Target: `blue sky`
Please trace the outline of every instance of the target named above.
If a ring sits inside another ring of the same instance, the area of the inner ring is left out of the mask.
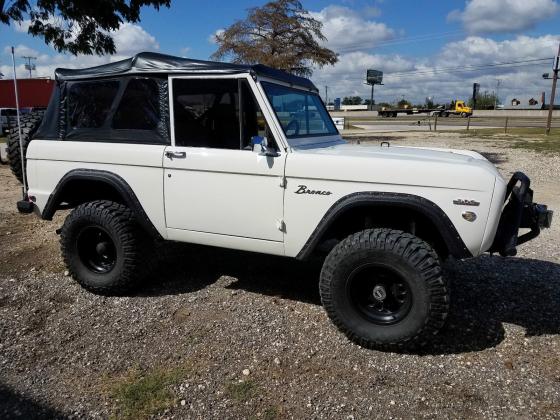
[[[534,94],[548,87],[548,82],[540,80],[539,75],[551,67],[546,63],[539,66],[504,68],[459,74],[429,73],[430,70],[453,66],[465,66],[531,59],[553,56],[560,40],[560,6],[556,0],[473,0],[466,1],[360,0],[330,1],[326,0],[303,0],[304,7],[323,23],[328,46],[341,54],[337,66],[316,70],[312,79],[320,86],[328,85],[333,96],[360,95],[366,97],[369,89],[360,82],[367,68],[379,68],[387,74],[386,85],[378,89],[377,99],[390,101],[404,96],[418,102],[429,95],[444,100],[468,95],[474,80],[482,83],[485,90],[495,90],[496,79],[501,79],[503,96],[513,93]],[[29,36],[24,29],[0,25],[0,71],[8,76],[11,72],[8,51],[10,44],[18,47],[18,55],[37,55],[38,76],[50,76],[56,66],[83,67],[129,56],[140,50],[151,50],[207,60],[216,47],[211,41],[212,34],[244,16],[248,8],[264,4],[256,0],[229,1],[208,0],[201,2],[173,0],[170,9],[155,10],[146,8],[138,25],[125,25],[115,36],[119,50],[116,57],[70,57],[57,54],[39,39]],[[419,72],[417,76],[390,76],[391,72]]]

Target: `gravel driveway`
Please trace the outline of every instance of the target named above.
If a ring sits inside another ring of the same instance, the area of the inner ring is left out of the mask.
[[[168,264],[137,294],[124,297],[100,297],[81,290],[66,274],[59,255],[56,231],[65,215],[59,213],[52,224],[32,216],[17,216],[14,205],[20,189],[6,167],[0,168],[0,418],[58,417],[95,418],[121,417],[206,418],[560,418],[560,219],[536,240],[521,247],[517,258],[483,257],[471,261],[446,263],[447,276],[452,280],[452,309],[446,326],[431,346],[412,354],[385,353],[358,348],[335,330],[320,305],[317,287],[319,267],[278,258],[196,247],[184,247],[183,256]],[[560,210],[560,157],[507,148],[499,141],[465,139],[449,134],[390,137],[391,144],[468,148],[485,153],[507,176],[516,169],[522,169],[532,178],[537,200]]]

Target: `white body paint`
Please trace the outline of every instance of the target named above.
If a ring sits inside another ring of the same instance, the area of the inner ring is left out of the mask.
[[[97,169],[115,173],[125,180],[135,193],[146,214],[163,238],[173,240],[294,257],[299,253],[331,206],[343,197],[360,192],[389,192],[416,195],[431,201],[447,214],[467,248],[475,256],[487,250],[493,242],[503,205],[506,183],[494,166],[478,153],[458,150],[352,145],[343,143],[340,136],[307,138],[304,144],[288,142],[259,82],[248,75],[238,75],[248,81],[280,148],[279,157],[267,157],[251,151],[182,147],[176,147],[171,125],[171,145],[166,146],[114,143],[37,140],[31,142],[27,152],[29,195],[36,197],[36,207],[42,212],[50,196],[64,175],[74,169]],[[456,199],[475,200],[481,204],[476,207],[453,204]],[[478,217],[473,223],[462,218],[463,211],[475,211]],[[185,152],[186,159],[170,159],[165,152]],[[331,194],[296,194],[300,187]]]

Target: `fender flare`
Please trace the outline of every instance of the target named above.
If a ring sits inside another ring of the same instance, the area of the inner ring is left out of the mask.
[[[451,255],[459,259],[471,258],[473,256],[466,246],[452,222],[444,211],[434,203],[422,197],[410,194],[381,192],[358,192],[343,197],[333,204],[325,214],[305,244],[296,257],[300,260],[305,260],[310,256],[318,244],[322,236],[333,223],[348,209],[363,206],[390,207],[398,207],[413,210],[423,215],[433,222],[444,241]]]
[[[115,189],[123,200],[125,205],[133,211],[137,218],[138,222],[145,231],[155,239],[163,240],[161,235],[148,217],[134,192],[127,182],[120,176],[112,172],[102,170],[82,169],[74,169],[65,174],[60,180],[54,190],[49,197],[41,215],[42,219],[50,221],[56,211],[58,206],[61,201],[65,188],[69,182],[80,181],[93,181],[105,183]]]

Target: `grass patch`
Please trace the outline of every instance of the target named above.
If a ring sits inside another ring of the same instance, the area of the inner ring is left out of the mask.
[[[0,137],[0,143],[5,143],[7,141],[6,137]]]
[[[247,380],[242,382],[232,382],[227,385],[226,390],[227,395],[231,398],[235,400],[240,402],[244,402],[248,400],[256,394],[257,390],[257,386],[255,382],[251,380]]]
[[[503,129],[482,128],[482,129],[475,128],[468,131],[467,130],[457,131],[461,134],[470,137],[474,137],[486,139],[494,139],[509,142],[511,148],[525,149],[541,153],[560,153],[560,129],[556,128],[552,129],[550,135],[545,135],[545,128],[515,128],[509,128],[506,135]]]
[[[132,371],[127,375],[119,380],[113,382],[111,386],[110,395],[116,406],[116,411],[113,418],[138,419],[147,418],[175,404],[176,400],[176,396],[171,389],[172,386],[177,384],[184,376],[185,372],[185,368],[157,368],[143,373],[136,369]]]

